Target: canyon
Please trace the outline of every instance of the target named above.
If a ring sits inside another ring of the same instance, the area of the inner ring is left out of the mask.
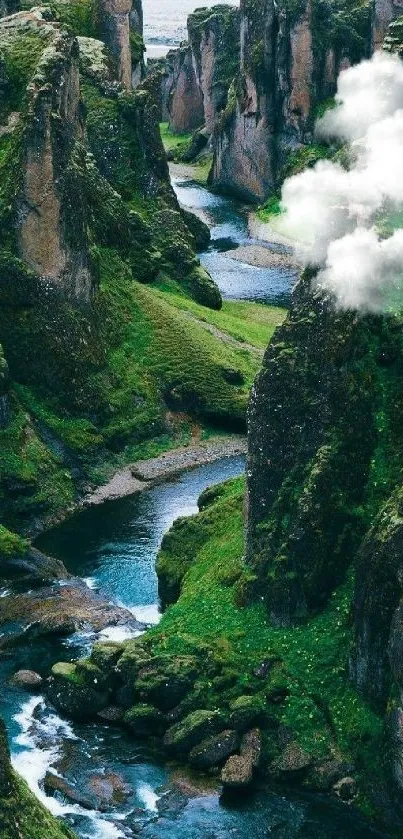
[[[141,2],[61,0],[42,7],[5,1],[0,6],[0,449],[1,660],[32,690],[31,658],[40,672],[41,698],[33,694],[31,727],[48,706],[64,726],[79,725],[79,742],[102,725],[103,737],[120,738],[121,749],[148,748],[162,763],[189,768],[214,784],[214,819],[224,818],[217,789],[226,797],[253,788],[323,796],[337,816],[318,822],[323,836],[400,835],[403,817],[402,514],[402,307],[381,315],[342,309],[315,285],[315,267],[306,267],[289,296],[293,273],[282,276],[288,293],[283,300],[234,299],[207,265],[257,243],[245,231],[235,239],[226,216],[217,234],[208,201],[242,227],[250,210],[219,196],[229,194],[270,217],[283,180],[326,158],[347,163],[344,147],[316,140],[314,120],[332,106],[340,71],[369,57],[378,46],[395,55],[403,53],[403,7],[398,1],[242,0],[239,8],[222,5],[196,10],[188,19],[188,41],[154,65],[145,66]],[[147,484],[134,504],[155,505],[165,490],[152,484],[188,467],[194,449],[207,465],[218,453],[241,455],[247,430],[246,477],[240,460],[195,475],[193,514],[158,518],[159,536],[146,560],[156,564],[158,590],[144,606],[163,609],[150,623],[107,591],[94,591],[63,559],[79,555],[85,517],[92,535],[113,514],[121,531],[127,520],[104,507],[79,513],[84,499],[96,496],[118,474]],[[63,761],[36,784],[37,798],[11,765],[6,730],[0,729],[0,833],[7,839],[87,835],[82,810],[108,812],[98,786],[79,798]],[[291,253],[281,242],[261,242],[284,270]],[[111,766],[108,776],[117,807],[130,793]],[[167,158],[193,163],[194,180],[179,180]],[[288,814],[277,835],[304,835]],[[202,189],[206,204],[197,214],[185,197]],[[68,818],[58,808],[61,798],[74,804]],[[146,819],[137,828],[146,839],[153,828]],[[208,169],[207,188],[196,181],[205,165]],[[192,796],[192,783],[185,774],[181,790]],[[162,115],[171,149],[163,148]],[[159,814],[155,830],[165,830]]]

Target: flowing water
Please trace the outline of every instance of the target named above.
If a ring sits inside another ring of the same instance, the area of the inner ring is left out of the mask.
[[[216,788],[204,788],[165,765],[161,756],[117,727],[94,723],[69,723],[56,713],[44,696],[31,696],[9,685],[9,676],[24,666],[46,675],[56,660],[71,660],[88,653],[94,640],[94,633],[83,631],[63,640],[42,639],[29,646],[20,646],[0,663],[0,698],[10,740],[13,764],[46,807],[72,825],[81,839],[213,839],[325,839],[359,839],[379,835],[355,815],[321,797],[304,798],[261,790],[237,800],[221,799]],[[159,611],[155,559],[163,535],[177,517],[197,512],[197,499],[204,488],[244,472],[244,459],[234,456],[190,471],[179,478],[145,491],[140,494],[79,513],[38,540],[39,548],[63,560],[69,571],[85,579],[86,584],[103,592],[107,597],[129,609],[140,620],[150,624],[159,620]],[[294,277],[288,270],[253,269],[221,255],[224,251],[249,241],[246,216],[233,201],[215,196],[188,180],[176,179],[174,185],[182,204],[204,211],[212,228],[212,245],[202,257],[225,296],[270,302],[287,300]],[[79,801],[72,803],[62,793],[50,793],[45,780],[48,770],[82,793]],[[130,627],[109,628],[102,633],[103,638],[122,639],[134,635]],[[117,792],[111,799],[110,790],[115,785]],[[6,590],[0,596],[10,596]]]
[[[208,250],[200,255],[201,262],[214,279],[225,299],[251,300],[256,302],[277,305],[288,305],[291,290],[297,279],[297,270],[281,266],[273,268],[254,266],[231,258],[230,252],[239,246],[258,244],[270,251],[274,250],[278,253],[289,253],[289,249],[279,244],[273,245],[251,239],[248,232],[248,211],[232,199],[225,196],[213,194],[190,178],[175,174],[175,170],[172,166],[173,174],[171,180],[178,199],[182,206],[201,215],[209,224],[211,232],[211,242]]]

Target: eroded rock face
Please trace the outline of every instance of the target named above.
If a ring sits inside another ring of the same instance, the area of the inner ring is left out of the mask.
[[[16,207],[14,224],[19,255],[26,265],[41,279],[45,294],[47,285],[67,296],[86,302],[90,302],[95,286],[91,271],[88,247],[84,200],[75,178],[75,157],[80,154],[80,144],[84,133],[80,95],[78,56],[78,45],[76,39],[60,29],[57,23],[48,21],[38,9],[31,12],[20,13],[0,21],[0,36],[7,50],[17,49],[22,38],[42,38],[44,46],[28,88],[28,117],[19,117],[18,113],[8,117],[7,129],[10,134],[23,127],[20,151],[19,170],[23,172],[16,198]],[[6,86],[8,69],[6,60]]]
[[[171,51],[167,56],[167,77],[165,83],[165,96],[167,103],[170,127],[173,132],[178,134],[190,132],[201,126],[204,120],[204,115],[202,94],[197,79],[193,59],[192,51],[189,45],[185,45],[178,50]]]
[[[389,27],[390,23],[403,14],[403,0],[375,0],[373,10],[373,23],[372,36],[374,49],[380,49]]]
[[[362,547],[357,562],[355,592],[353,607],[354,635],[350,659],[350,676],[360,691],[382,710],[389,704],[388,730],[390,738],[391,754],[394,778],[399,788],[403,789],[403,569],[403,491],[399,487],[380,512]]]
[[[285,90],[283,116],[285,129],[295,133],[297,137],[303,137],[309,128],[309,122],[311,114],[314,95],[313,85],[314,63],[312,25],[312,1],[308,0],[301,16],[291,28],[289,37],[290,51],[290,66],[288,90]],[[333,86],[335,82],[334,75],[332,80]]]
[[[102,38],[107,45],[113,57],[115,64],[117,77],[127,90],[130,90],[132,85],[132,65],[130,43],[130,14],[132,10],[132,0],[101,0],[99,13]]]
[[[252,0],[240,0],[240,68],[230,89],[226,107],[216,121],[213,140],[214,162],[210,180],[213,186],[236,193],[249,200],[262,201],[279,181],[288,155],[312,140],[315,106],[335,92],[337,77],[341,69],[369,54],[371,43],[371,7],[369,2],[353,9],[336,9],[334,5],[307,0],[291,5],[281,0],[270,0],[257,4]]]
[[[75,141],[81,139],[83,128],[81,117],[77,42],[60,36],[54,46],[55,50],[43,60],[45,65],[40,68],[40,73],[54,72],[54,62],[58,60],[61,80],[59,85],[49,89],[49,85],[38,86],[33,96],[31,105],[34,115],[27,132],[23,188],[19,200],[18,240],[20,257],[44,280],[56,285],[71,296],[88,301],[92,297],[93,285],[89,263],[82,201],[72,206],[65,192],[66,183],[63,174],[70,162]],[[73,248],[70,240],[73,227],[76,240]],[[60,125],[62,125],[64,137],[60,139]],[[46,59],[50,62],[47,68]]]
[[[187,25],[190,44],[198,82],[203,98],[204,120],[206,132],[210,135],[214,128],[218,114],[226,107],[229,87],[237,71],[239,62],[240,22],[239,10],[231,6],[219,5],[209,9],[197,9],[188,19]]]
[[[240,73],[229,94],[229,102],[218,124],[214,140],[214,158],[211,181],[216,187],[234,192],[248,200],[263,200],[273,187],[275,179],[274,162],[274,136],[275,116],[274,79],[275,45],[277,18],[273,0],[266,0],[257,6],[249,0],[244,0],[241,10],[241,58]]]
[[[144,49],[143,36],[143,17],[142,0],[134,0],[130,14],[130,38],[131,54],[132,70],[131,85],[134,90],[141,82],[145,75]]]
[[[274,336],[252,391],[249,413],[248,514],[247,558],[256,575],[255,593],[265,599],[272,623],[279,626],[292,624],[320,608],[343,577],[345,569],[355,558],[377,507],[383,502],[388,489],[377,480],[379,446],[389,445],[395,431],[387,430],[382,438],[377,424],[377,412],[384,403],[390,429],[399,428],[398,411],[401,374],[399,329],[390,319],[360,317],[335,311],[330,301],[311,291],[307,274],[295,291],[289,318]],[[394,445],[389,484],[392,488],[400,450]],[[383,386],[387,369],[391,388],[385,404]],[[377,597],[376,581],[368,586],[372,597]],[[368,572],[368,562],[363,558],[360,576]]]

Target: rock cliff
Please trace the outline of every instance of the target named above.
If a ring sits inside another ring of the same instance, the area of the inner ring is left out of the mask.
[[[175,133],[188,133],[202,126],[204,117],[202,93],[197,80],[192,51],[188,44],[184,44],[180,49],[170,51],[167,56],[163,85],[163,100],[168,113],[170,129]]]
[[[277,332],[268,350],[251,395],[249,417],[247,560],[251,572],[247,597],[263,599],[273,626],[285,627],[308,621],[313,614],[319,613],[348,575],[356,579],[351,615],[353,625],[350,658],[350,679],[381,714],[387,710],[395,780],[402,790],[402,615],[401,570],[402,520],[400,479],[403,451],[399,417],[401,410],[402,364],[401,317],[361,317],[335,311],[331,301],[312,291],[307,274],[297,287],[288,319]]]
[[[198,9],[187,18],[188,39],[179,49],[171,50],[162,64],[162,104],[163,118],[169,121],[170,129],[175,133],[187,133],[203,127],[208,137],[212,132],[218,115],[226,106],[230,84],[237,70],[239,59],[240,42],[239,35],[239,12],[236,8],[224,4],[206,8]]]
[[[373,16],[372,31],[373,45],[375,49],[380,48],[382,45],[390,23],[403,14],[403,5],[402,0],[374,0],[373,9]]]
[[[219,113],[226,107],[229,88],[237,70],[239,62],[240,34],[239,9],[224,5],[218,5],[208,9],[198,9],[188,17],[187,25],[189,42],[191,49],[198,85],[202,95],[205,128],[208,134],[212,133]]]
[[[281,180],[282,169],[289,153],[311,140],[316,107],[335,92],[337,76],[341,68],[369,54],[371,46],[371,2],[327,3],[318,0],[296,3],[268,0],[260,5],[251,0],[243,0],[240,7],[241,25],[241,57],[239,70],[230,88],[227,106],[216,124],[213,143],[214,158],[210,181],[215,187],[233,192],[248,200],[263,201]]]
[[[18,165],[18,174],[14,183],[10,185],[10,196],[15,201],[11,215],[7,206],[3,212],[3,224],[13,227],[18,255],[40,278],[44,285],[49,284],[70,297],[88,302],[93,294],[95,283],[91,270],[85,221],[83,197],[72,181],[73,159],[84,133],[79,83],[78,46],[74,38],[61,32],[56,24],[46,21],[41,12],[33,11],[4,19],[1,26],[2,48],[6,57],[6,73],[3,94],[6,104],[13,96],[12,81],[7,79],[7,66],[11,68],[20,38],[21,26],[25,27],[24,39],[32,43],[33,53],[37,52],[38,61],[31,77],[27,100],[23,103],[27,116],[23,138],[20,134],[21,115],[5,106],[4,120],[7,126],[5,137],[14,148],[14,166]],[[15,93],[13,107],[21,107],[22,101],[18,104]]]

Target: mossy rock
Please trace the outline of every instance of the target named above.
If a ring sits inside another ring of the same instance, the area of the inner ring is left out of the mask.
[[[164,733],[167,727],[167,723],[162,713],[153,706],[144,704],[138,704],[125,713],[124,718],[124,723],[133,734],[138,738],[159,737]]]
[[[202,741],[211,736],[225,729],[225,719],[219,711],[197,710],[191,713],[185,718],[170,728],[166,733],[163,741],[164,747],[169,751],[181,755],[187,754],[193,748]]]
[[[312,758],[297,742],[293,741],[287,744],[281,754],[270,766],[270,772],[276,777],[293,777],[306,774],[313,762]]]
[[[113,670],[122,654],[123,650],[123,646],[121,644],[112,642],[106,643],[96,643],[93,648],[91,654],[91,661],[104,673],[110,674]]]
[[[239,731],[243,731],[251,727],[263,714],[265,707],[265,703],[262,697],[254,695],[244,695],[238,697],[231,703],[230,708],[229,722],[232,727]]]
[[[221,294],[218,288],[207,272],[202,266],[198,265],[191,272],[184,280],[184,284],[191,295],[200,304],[219,311],[222,307],[222,299]]]
[[[79,666],[72,663],[60,662],[53,666],[47,689],[47,694],[50,700],[58,710],[75,720],[82,721],[94,718],[98,712],[107,706],[110,693],[99,669],[87,662]],[[100,683],[97,677],[101,677]]]
[[[197,659],[191,656],[159,656],[147,663],[139,672],[134,686],[136,695],[140,697],[143,702],[153,704],[161,710],[166,711],[171,709],[181,702],[193,685],[198,675],[199,669],[199,663]]]
[[[142,668],[151,661],[151,655],[148,651],[142,639],[136,639],[124,645],[124,650],[121,656],[119,656],[116,665],[117,672],[123,682],[133,684]]]
[[[188,759],[191,766],[196,769],[203,770],[207,770],[220,765],[232,754],[238,749],[240,742],[240,738],[238,732],[228,729],[206,738],[190,751]]]

